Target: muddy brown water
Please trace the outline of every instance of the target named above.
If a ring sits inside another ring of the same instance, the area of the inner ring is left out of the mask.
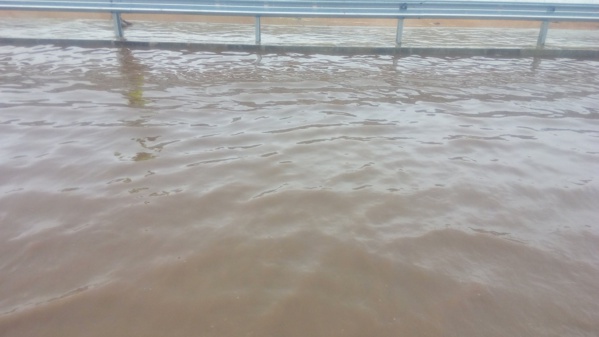
[[[184,50],[146,50],[0,46],[0,336],[598,336],[599,330],[599,62],[587,60],[401,57],[189,52]]]

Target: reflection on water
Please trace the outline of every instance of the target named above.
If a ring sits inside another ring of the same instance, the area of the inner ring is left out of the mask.
[[[145,67],[136,60],[129,48],[119,48],[118,51],[119,55],[118,59],[122,68],[122,73],[127,85],[130,89],[125,94],[129,102],[132,107],[142,107],[145,105],[145,101],[143,97],[144,73]]]
[[[404,57],[190,52],[185,50],[147,50],[1,46],[0,51],[0,131],[3,143],[0,153],[0,336],[9,336],[461,336],[595,336],[599,330],[599,217],[597,212],[599,159],[599,62],[586,60]]]

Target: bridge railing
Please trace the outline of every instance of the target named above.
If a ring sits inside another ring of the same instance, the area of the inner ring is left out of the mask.
[[[589,3],[574,3],[557,0],[553,2],[494,1],[440,0],[435,1],[419,0],[323,0],[319,1],[297,0],[147,0],[75,0],[71,1],[39,0],[35,1],[23,0],[0,0],[0,10],[45,11],[103,12],[112,13],[116,39],[125,39],[121,21],[120,13],[221,15],[226,16],[246,16],[255,17],[255,27],[256,45],[261,43],[261,17],[311,17],[334,18],[384,18],[397,20],[396,45],[401,47],[404,19],[456,19],[479,20],[513,20],[540,21],[541,25],[537,43],[537,48],[542,48],[545,44],[549,23],[553,21],[599,22],[599,2]]]

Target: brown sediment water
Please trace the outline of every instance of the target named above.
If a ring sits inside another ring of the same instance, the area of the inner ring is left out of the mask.
[[[0,46],[0,336],[589,336],[599,333],[599,93],[599,62],[590,60],[509,58],[457,58],[228,53],[43,46]]]
[[[430,27],[406,27],[402,35],[402,47],[408,48],[459,49],[536,49],[539,28],[527,28],[505,27],[501,30],[487,27],[455,27],[434,26]],[[263,46],[293,46],[391,48],[396,46],[395,28],[387,26],[373,26],[307,25],[299,23],[294,25],[288,24],[266,24],[262,26],[261,40]],[[255,32],[253,24],[205,22],[190,22],[138,21],[132,20],[133,26],[125,30],[125,37],[128,42],[140,42],[154,44],[166,43],[204,45],[255,45]],[[101,41],[111,42],[115,39],[111,20],[105,20],[40,18],[30,19],[16,17],[0,20],[0,38],[15,39],[38,39],[47,44],[51,41],[80,44],[72,40]],[[545,50],[596,50],[599,45],[599,34],[594,29],[560,29],[552,26],[548,34],[545,46]]]

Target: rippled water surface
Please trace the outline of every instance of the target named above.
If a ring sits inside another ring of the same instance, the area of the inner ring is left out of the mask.
[[[288,25],[263,24],[261,32],[262,43],[268,45],[307,45],[390,47],[395,45],[396,27],[358,26],[313,26],[304,24],[301,19],[294,24]],[[535,48],[539,32],[539,28],[476,28],[454,27],[408,27],[404,29],[402,37],[402,47],[465,47],[510,48]],[[255,44],[255,32],[253,24],[237,24],[186,22],[133,21],[133,26],[125,30],[125,37],[131,41],[250,44]],[[31,38],[92,39],[110,40],[115,39],[111,20],[67,20],[49,19],[3,18],[0,22],[0,37]],[[547,48],[579,48],[596,49],[599,45],[599,30],[549,29],[546,44]]]
[[[0,336],[577,336],[598,336],[599,324],[599,62],[586,60],[348,56],[190,52],[183,50],[148,50],[63,48],[51,46],[13,47],[0,45]]]

